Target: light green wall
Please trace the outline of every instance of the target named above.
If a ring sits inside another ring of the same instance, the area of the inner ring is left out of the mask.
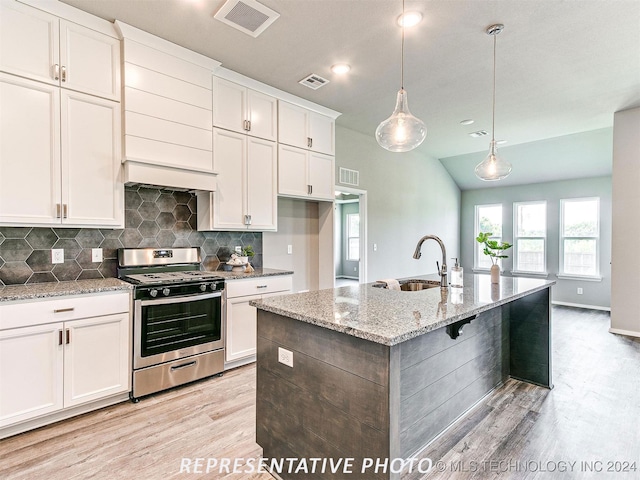
[[[474,235],[475,205],[490,204],[503,204],[503,240],[512,243],[513,237],[513,202],[547,200],[547,267],[550,279],[555,279],[559,269],[559,241],[560,199],[600,196],[600,236],[600,274],[603,278],[601,282],[558,279],[552,290],[554,301],[609,308],[611,304],[611,214],[612,180],[610,176],[506,187],[500,187],[466,191],[462,192],[461,226],[461,262],[466,271],[470,272],[473,267],[475,240]],[[508,250],[510,258],[503,260],[504,275],[509,275],[512,268],[512,250]],[[583,288],[583,295],[577,295],[577,287]]]
[[[426,242],[423,247],[423,254],[421,260],[413,260],[412,254],[419,239],[426,234],[438,235],[446,244],[448,257],[458,256],[459,246],[460,190],[440,162],[436,159],[420,153],[420,149],[405,153],[391,153],[381,148],[375,140],[373,133],[366,135],[337,125],[336,132],[336,184],[339,185],[339,166],[360,171],[360,184],[357,188],[367,191],[368,241],[367,249],[368,261],[368,282],[391,277],[397,278],[436,272],[435,262],[441,259],[440,249],[435,242]],[[377,244],[377,251],[373,250],[373,244]]]

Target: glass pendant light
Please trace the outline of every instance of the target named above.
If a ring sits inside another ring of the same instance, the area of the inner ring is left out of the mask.
[[[493,101],[492,124],[492,139],[490,143],[490,148],[489,153],[485,159],[475,167],[475,173],[478,178],[485,181],[493,181],[500,180],[508,176],[512,170],[512,166],[508,161],[503,159],[498,156],[495,138],[495,119],[496,75],[496,36],[504,29],[504,25],[500,24],[496,24],[487,28],[486,33],[493,36],[494,41],[493,62]]]
[[[404,89],[404,36],[405,26],[402,27],[401,70],[401,88],[397,95],[396,105],[392,115],[378,126],[375,133],[376,140],[381,147],[393,152],[406,152],[414,149],[420,145],[424,140],[426,136],[427,130],[425,125],[422,121],[411,114],[408,108],[407,92]],[[404,0],[403,1],[403,16],[404,14]]]

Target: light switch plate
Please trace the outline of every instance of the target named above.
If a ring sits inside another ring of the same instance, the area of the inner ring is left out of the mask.
[[[99,263],[103,261],[103,252],[102,248],[93,248],[92,251],[92,262],[97,263]]]
[[[287,245],[287,254],[291,255],[292,253],[292,245]]]
[[[235,253],[240,254],[242,253],[242,247],[240,246],[235,246]]]
[[[52,249],[51,252],[52,260],[52,264],[59,264],[64,263],[64,249]]]

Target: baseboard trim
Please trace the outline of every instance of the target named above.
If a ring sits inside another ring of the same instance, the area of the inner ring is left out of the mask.
[[[611,328],[610,327],[609,332],[609,333],[622,335],[640,338],[640,332],[636,332],[634,331]]]
[[[552,301],[551,303],[554,305],[565,306],[579,308],[595,310],[611,312],[611,307],[607,307],[592,305],[572,303],[568,302]]]

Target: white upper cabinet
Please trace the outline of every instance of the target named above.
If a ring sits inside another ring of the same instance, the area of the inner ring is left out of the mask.
[[[335,122],[332,118],[322,115],[299,106],[288,103],[283,101],[279,101],[278,120],[278,139],[280,143],[300,148],[302,148],[330,155],[334,155],[334,126]]]
[[[120,97],[120,45],[118,39],[68,21],[34,8],[15,2],[4,2],[0,8],[0,70],[27,78],[118,101]]]
[[[280,144],[278,156],[278,195],[314,200],[334,201],[334,157]]]
[[[277,100],[273,97],[226,80],[213,76],[213,126],[269,140],[277,140]]]

